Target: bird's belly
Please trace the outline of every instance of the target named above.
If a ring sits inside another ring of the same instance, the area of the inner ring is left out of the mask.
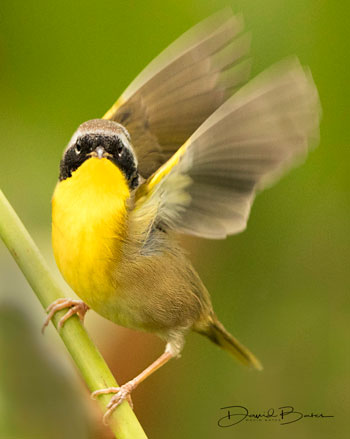
[[[115,286],[113,280],[113,272],[118,269],[118,259],[116,253],[117,243],[109,240],[98,235],[96,227],[67,229],[63,231],[53,224],[53,242],[55,257],[60,270],[66,281],[80,298],[92,308],[96,308],[98,304],[105,302],[111,294],[115,294]]]
[[[62,274],[67,282],[78,296],[92,309],[102,316],[120,325],[128,327],[138,328],[137,315],[132,313],[130,307],[125,299],[128,294],[128,290],[125,286],[121,287],[118,281],[118,276],[122,254],[123,243],[116,239],[112,240],[105,236],[101,236],[97,239],[98,231],[95,227],[93,231],[85,228],[73,233],[69,232],[62,233],[53,226],[53,240],[59,240],[59,245],[54,245],[56,259]]]
[[[105,203],[95,200],[94,204],[89,206],[90,201],[69,204],[70,208],[62,209],[58,208],[55,196],[53,206],[52,238],[55,258],[62,275],[73,290],[89,307],[104,317],[120,325],[137,329],[142,329],[142,301],[143,289],[137,280],[129,278],[128,273],[129,263],[125,261],[125,251],[126,245],[123,238],[125,225],[125,221],[120,221],[123,216],[116,208],[108,211],[105,205],[111,206],[112,200]]]
[[[112,298],[118,294],[118,286],[116,280],[119,265],[122,259],[124,238],[127,218],[126,201],[129,195],[128,189],[118,168],[107,160],[91,159],[79,168],[79,173],[59,183],[56,187],[52,202],[52,239],[55,258],[58,266],[66,281],[80,298],[88,305],[99,313],[105,315],[105,309]]]

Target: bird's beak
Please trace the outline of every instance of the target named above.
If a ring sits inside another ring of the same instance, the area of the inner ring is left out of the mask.
[[[105,151],[105,150],[102,146],[98,146],[95,150],[88,154],[89,155],[92,157],[95,157],[100,159],[103,158],[107,158],[112,155]]]
[[[96,155],[100,160],[103,156],[104,158],[105,151],[103,147],[102,146],[98,146],[95,150]]]

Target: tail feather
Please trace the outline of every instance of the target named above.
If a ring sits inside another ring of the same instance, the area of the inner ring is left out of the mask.
[[[238,360],[245,365],[259,370],[263,369],[262,365],[258,359],[244,346],[233,336],[229,333],[219,321],[215,319],[210,324],[210,325],[206,331],[202,333],[208,337],[212,341],[228,352]]]

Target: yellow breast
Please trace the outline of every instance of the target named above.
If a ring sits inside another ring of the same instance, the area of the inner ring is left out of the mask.
[[[113,285],[113,276],[117,269],[122,254],[123,238],[126,232],[127,209],[126,204],[130,194],[127,183],[119,168],[107,159],[89,158],[70,177],[58,183],[55,190],[52,201],[52,237],[54,254],[58,266],[65,279],[76,293],[90,306],[96,309],[100,303],[107,299],[109,295],[115,294],[115,285]]]

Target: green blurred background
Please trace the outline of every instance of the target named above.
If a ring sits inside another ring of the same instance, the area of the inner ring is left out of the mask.
[[[233,2],[215,0],[121,1],[50,2],[42,0],[2,1],[0,7],[0,186],[55,270],[50,241],[50,198],[57,179],[60,156],[72,133],[81,122],[102,115],[143,67],[179,35],[197,22],[226,5],[244,14],[247,28],[252,31],[253,75],[285,56],[295,54],[310,67],[320,94],[323,110],[320,147],[309,156],[305,165],[293,171],[275,187],[258,196],[247,229],[243,234],[218,242],[184,238],[194,263],[211,293],[215,309],[225,325],[262,360],[265,370],[260,373],[246,370],[233,362],[230,357],[200,336],[190,334],[181,359],[166,366],[143,384],[134,394],[135,411],[150,438],[310,438],[343,438],[349,427],[349,252],[350,248],[349,181],[349,36],[349,3],[320,0],[241,0]],[[101,424],[101,415],[84,386],[54,330],[50,327],[44,338],[38,335],[45,314],[2,243],[0,249],[0,438],[110,438],[110,431]],[[120,383],[132,378],[162,352],[163,344],[153,336],[119,328],[91,312],[86,319],[87,328],[101,350]],[[269,422],[245,422],[224,430],[217,426],[221,406],[244,405],[254,412],[288,404],[304,412],[322,412],[336,417],[327,419],[307,419],[285,426]]]

